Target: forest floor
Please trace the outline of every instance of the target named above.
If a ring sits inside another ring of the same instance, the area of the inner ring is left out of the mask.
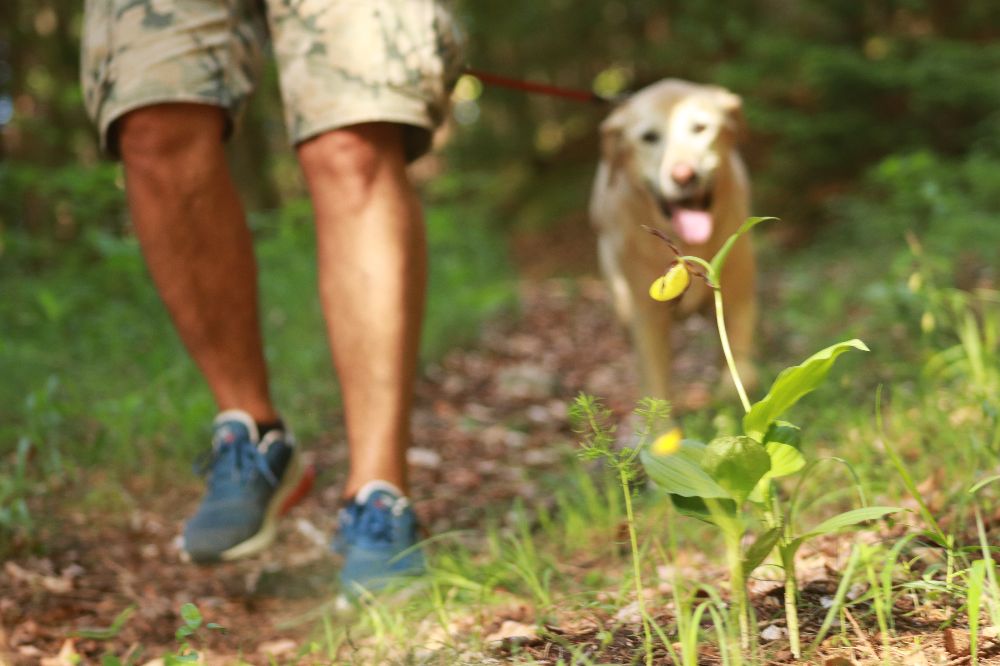
[[[240,655],[246,659],[281,651],[310,627],[310,612],[335,596],[337,563],[327,546],[335,524],[335,506],[347,464],[343,430],[303,444],[319,475],[314,491],[283,519],[277,543],[264,556],[205,568],[182,562],[177,544],[182,525],[197,503],[202,488],[192,476],[168,485],[137,476],[120,487],[122,512],[81,509],[49,502],[44,554],[6,560],[0,580],[0,651],[0,656],[18,665],[55,657],[68,639],[87,661],[109,652],[122,655],[141,648],[151,656],[174,648],[181,604],[193,601],[207,617],[227,628],[227,634],[213,637],[209,650],[219,658]],[[456,350],[427,369],[419,382],[414,422],[415,446],[410,452],[412,495],[417,513],[431,533],[476,529],[487,515],[503,514],[517,497],[531,504],[540,497],[539,476],[557,473],[562,457],[552,443],[573,440],[566,413],[568,404],[580,390],[617,397],[611,405],[621,411],[630,411],[635,394],[634,371],[625,337],[611,317],[601,284],[593,280],[525,284],[520,313],[489,322],[474,350]],[[77,636],[95,628],[109,627],[121,612],[132,605],[135,611],[114,638],[98,639]],[[107,482],[97,473],[89,473],[88,486]]]
[[[99,662],[102,655],[115,654],[125,663],[145,664],[176,648],[181,605],[194,602],[207,620],[226,627],[226,632],[210,632],[198,646],[207,663],[268,663],[294,661],[336,595],[337,562],[328,550],[339,490],[346,468],[344,432],[334,431],[304,445],[319,474],[315,490],[283,520],[277,544],[261,557],[204,568],[183,562],[177,547],[181,525],[199,500],[201,485],[193,476],[167,481],[139,477],[115,484],[113,509],[57,504],[54,498],[38,508],[49,516],[43,531],[44,551],[7,560],[0,575],[0,664],[41,664],[49,666]],[[487,516],[502,517],[520,503],[533,508],[549,501],[545,484],[560,475],[576,439],[567,419],[567,407],[580,390],[603,397],[615,414],[628,414],[637,398],[635,370],[625,335],[612,316],[602,283],[592,278],[524,282],[519,311],[488,322],[477,345],[453,352],[426,368],[417,388],[414,447],[410,452],[412,495],[417,513],[432,534],[457,533],[475,542]],[[451,663],[506,663],[514,644],[518,662],[553,664],[569,656],[567,645],[595,646],[590,652],[603,663],[631,663],[642,642],[637,627],[624,619],[571,611],[542,635],[528,627],[537,620],[526,606],[514,606],[472,619],[497,647],[489,656],[455,658]],[[821,664],[860,663],[961,664],[970,661],[960,636],[937,631],[950,609],[934,608],[909,613],[897,626],[891,658],[874,631],[855,626],[857,648],[827,651]],[[832,595],[852,537],[821,540],[804,554],[804,633],[822,621],[823,601]],[[707,402],[717,379],[708,342],[679,356],[677,372],[687,401],[677,409],[692,410]],[[751,587],[761,626],[780,633],[781,585],[759,580]],[[691,340],[713,337],[709,323],[693,320],[677,328],[676,335]],[[979,661],[986,664],[998,648],[984,636]],[[705,578],[708,564],[695,553],[686,564]],[[89,471],[85,484],[97,486],[109,480]],[[718,656],[706,647],[702,663],[716,663]],[[771,653],[771,661],[789,661],[789,651]]]

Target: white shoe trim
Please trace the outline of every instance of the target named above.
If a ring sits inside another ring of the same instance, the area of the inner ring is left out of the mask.
[[[222,423],[228,421],[236,421],[241,423],[248,429],[252,442],[257,443],[260,437],[256,422],[253,419],[247,412],[237,409],[230,409],[222,412],[217,415],[213,422],[213,426],[217,426]]]
[[[398,487],[390,482],[382,480],[373,480],[364,484],[358,491],[355,496],[354,501],[358,504],[365,504],[373,493],[379,491],[389,492],[397,498],[404,498],[404,495]]]

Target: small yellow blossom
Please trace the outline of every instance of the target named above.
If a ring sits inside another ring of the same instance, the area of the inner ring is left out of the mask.
[[[926,310],[921,317],[920,324],[921,330],[926,334],[932,333],[936,327],[936,320],[933,314]]]
[[[676,427],[656,438],[651,448],[653,454],[661,456],[666,456],[674,454],[680,447],[681,441],[683,436],[681,430]]]
[[[685,291],[690,283],[690,274],[684,262],[680,261],[672,266],[664,275],[656,279],[650,287],[649,292],[650,296],[655,300],[660,301],[668,301],[678,297]]]

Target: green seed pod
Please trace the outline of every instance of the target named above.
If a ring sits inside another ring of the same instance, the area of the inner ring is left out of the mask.
[[[649,292],[650,296],[655,300],[663,302],[671,300],[678,297],[686,290],[690,283],[690,274],[684,262],[680,261],[672,266],[664,275],[656,279],[650,287]]]

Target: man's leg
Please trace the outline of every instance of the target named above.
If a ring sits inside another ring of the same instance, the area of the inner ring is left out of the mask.
[[[162,104],[131,111],[119,121],[120,150],[124,164],[128,199],[132,220],[154,282],[171,315],[179,335],[205,377],[220,410],[242,409],[259,423],[278,419],[270,398],[259,323],[257,296],[257,274],[250,233],[225,161],[223,139],[225,112],[217,107],[193,104]]]
[[[332,352],[342,388],[352,466],[343,494],[351,498],[367,481],[386,480],[406,492],[405,452],[410,438],[409,422],[426,286],[426,239],[419,202],[406,174],[401,126],[387,123],[367,123],[328,132],[299,145],[298,152],[315,208],[319,265],[319,286]]]
[[[259,324],[256,268],[251,238],[238,197],[228,171],[223,152],[224,111],[209,105],[161,104],[131,112],[120,120],[120,148],[125,168],[128,198],[134,226],[153,278],[180,335],[209,384],[221,412],[216,419],[207,491],[195,515],[185,524],[184,549],[195,561],[229,560],[259,552],[274,540],[277,517],[307,489],[297,451],[281,427],[271,402]],[[270,424],[265,435],[258,426]]]

